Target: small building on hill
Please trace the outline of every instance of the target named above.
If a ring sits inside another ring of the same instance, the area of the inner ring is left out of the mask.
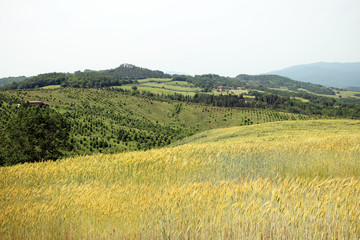
[[[41,101],[29,101],[29,104],[32,106],[47,107],[50,105],[44,103]]]

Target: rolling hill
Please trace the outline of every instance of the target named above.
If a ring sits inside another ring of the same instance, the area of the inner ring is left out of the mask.
[[[321,239],[326,236],[336,239],[360,239],[359,219],[360,173],[359,155],[360,151],[360,122],[352,120],[318,120],[268,123],[207,131],[191,137],[178,146],[157,149],[116,154],[102,154],[69,158],[53,162],[32,163],[0,168],[0,226],[0,239],[6,239],[58,239],[287,239]]]
[[[360,62],[348,63],[332,63],[320,62],[310,64],[298,65],[290,67],[280,70],[270,72],[269,74],[276,74],[300,81],[323,85],[323,86],[340,88],[355,89],[360,90]]]

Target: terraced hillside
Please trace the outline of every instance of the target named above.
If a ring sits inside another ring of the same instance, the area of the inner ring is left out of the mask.
[[[103,154],[64,159],[60,161],[18,165],[0,168],[0,239],[215,239],[360,239],[360,121],[350,120],[312,120],[278,122],[213,130],[195,135],[171,147],[109,155]]]

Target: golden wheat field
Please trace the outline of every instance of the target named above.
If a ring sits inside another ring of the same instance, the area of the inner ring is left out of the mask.
[[[360,121],[344,120],[312,120],[306,121],[279,122],[214,130],[198,134],[170,147],[139,152],[132,152],[109,155],[95,155],[64,159],[53,162],[34,163],[0,168],[0,239],[360,239]]]

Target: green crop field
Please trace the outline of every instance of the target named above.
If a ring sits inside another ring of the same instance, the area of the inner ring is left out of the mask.
[[[52,162],[32,163],[0,168],[0,239],[9,239],[360,239],[360,122],[353,120],[311,120],[278,122],[211,130],[195,135],[171,147],[157,149],[116,154],[102,154],[69,158]]]
[[[171,79],[162,79],[149,78],[145,79],[137,80],[139,84],[133,84],[121,86],[119,87],[121,88],[130,90],[133,86],[135,86],[141,91],[147,91],[156,94],[169,94],[180,93],[184,95],[187,95],[192,96],[197,92],[199,92],[203,90],[202,88],[196,87],[192,84],[184,81],[174,81]],[[114,86],[115,88],[119,88],[118,86]]]

